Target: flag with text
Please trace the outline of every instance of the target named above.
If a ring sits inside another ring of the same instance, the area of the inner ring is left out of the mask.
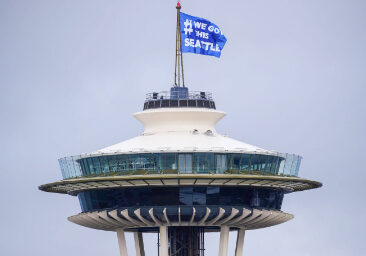
[[[192,16],[181,12],[180,17],[181,36],[182,46],[182,52],[190,52],[198,54],[215,56],[219,58],[227,40],[226,38],[218,26],[207,20],[202,18]]]

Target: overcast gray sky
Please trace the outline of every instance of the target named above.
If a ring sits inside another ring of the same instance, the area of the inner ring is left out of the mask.
[[[0,230],[0,255],[70,256],[75,255],[118,255],[117,239],[114,233],[91,230],[68,222],[66,218],[81,211],[76,197],[39,192],[38,185],[61,179],[57,158],[92,151],[121,141],[141,133],[143,127],[130,115],[142,109],[145,93],[158,90],[168,90],[173,81],[176,12],[174,0],[137,1],[109,0],[0,0],[0,174],[0,215],[2,222]],[[218,126],[218,131],[257,146],[282,152],[296,153],[304,157],[300,171],[301,177],[317,180],[325,183],[322,189],[286,195],[282,210],[295,214],[295,219],[285,224],[270,228],[246,232],[244,255],[321,256],[365,255],[365,199],[366,171],[365,167],[366,95],[366,2],[362,0],[269,0],[244,1],[184,0],[183,11],[192,15],[207,18],[220,26],[228,39],[221,59],[191,54],[184,55],[186,85],[192,90],[212,91],[218,108],[228,113]],[[156,256],[156,236],[145,236],[147,255]],[[207,255],[216,255],[218,235],[210,235],[210,240],[206,241]],[[230,241],[232,254],[236,235],[232,232]],[[128,235],[129,249],[133,256],[132,236]]]

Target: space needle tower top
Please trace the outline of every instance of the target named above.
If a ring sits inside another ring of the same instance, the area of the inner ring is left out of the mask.
[[[300,156],[263,149],[231,138],[217,132],[215,127],[217,122],[225,116],[224,112],[217,110],[211,92],[191,91],[184,84],[183,59],[184,47],[199,49],[199,54],[203,54],[205,50],[201,39],[199,48],[197,41],[186,40],[181,24],[185,22],[195,22],[194,17],[181,13],[181,6],[178,1],[177,10],[177,21],[175,74],[173,86],[167,92],[154,92],[147,94],[142,110],[133,116],[145,126],[142,134],[130,139],[102,149],[85,154],[59,159],[63,180],[39,186],[40,190],[77,196],[81,207],[81,213],[68,217],[69,221],[89,228],[117,232],[119,246],[121,256],[127,256],[125,232],[134,232],[136,255],[144,256],[143,232],[158,233],[158,254],[164,256],[205,256],[205,232],[220,232],[219,256],[227,256],[229,231],[237,231],[236,256],[242,255],[245,231],[273,226],[291,220],[294,216],[281,210],[285,194],[322,187],[322,183],[298,177],[301,160]],[[206,48],[217,56],[217,49],[222,50],[222,32],[217,32],[215,44]],[[206,20],[200,19],[200,29],[211,27],[214,34],[216,28]]]

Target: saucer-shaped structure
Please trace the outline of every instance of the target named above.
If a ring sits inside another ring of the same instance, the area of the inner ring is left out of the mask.
[[[215,128],[216,123],[225,116],[224,112],[217,110],[211,94],[204,92],[189,92],[186,87],[174,87],[168,92],[148,94],[142,111],[133,115],[144,124],[144,131],[141,135],[106,148],[82,155],[59,159],[64,180],[40,186],[40,190],[78,196],[82,212],[68,218],[71,222],[91,228],[118,232],[121,255],[127,254],[124,237],[124,231],[130,231],[135,233],[137,255],[144,255],[142,239],[142,232],[160,232],[161,255],[204,255],[203,232],[221,231],[219,255],[226,255],[229,230],[238,230],[236,255],[241,255],[245,230],[257,229],[276,225],[292,219],[293,215],[281,211],[282,202],[285,194],[320,187],[321,183],[297,177],[301,161],[300,156],[267,150],[247,144],[218,133]]]

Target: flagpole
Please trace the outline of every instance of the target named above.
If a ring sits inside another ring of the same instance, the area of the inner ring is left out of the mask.
[[[183,58],[182,52],[181,41],[181,36],[180,17],[181,3],[178,1],[176,6],[177,12],[177,21],[176,40],[176,47],[175,66],[175,86],[176,86],[180,87],[181,81],[182,79],[182,86],[185,87],[184,80]],[[177,82],[178,79],[178,84]]]

